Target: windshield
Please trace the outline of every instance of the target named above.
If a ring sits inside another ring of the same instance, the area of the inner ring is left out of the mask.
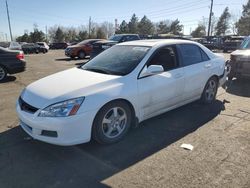
[[[110,37],[109,40],[115,41],[119,42],[122,38],[124,36],[120,35],[114,35]]]
[[[241,49],[250,49],[250,37],[247,38],[243,41],[241,45]]]
[[[76,45],[84,45],[90,42],[92,40],[85,40],[81,42]]]
[[[149,50],[150,48],[151,47],[135,46],[123,46],[117,45],[119,46],[114,46],[106,50],[102,53],[94,58],[84,65],[83,64],[82,69],[106,74],[119,75],[125,75],[131,72],[140,62],[145,56]]]

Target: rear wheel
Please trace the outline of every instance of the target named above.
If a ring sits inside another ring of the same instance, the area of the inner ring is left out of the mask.
[[[131,125],[132,119],[132,112],[128,104],[122,101],[114,101],[116,102],[109,103],[102,108],[101,109],[98,113],[95,119],[93,126],[93,130],[92,134],[94,139],[98,142],[102,144],[109,144],[114,143],[119,141],[125,136],[129,129]]]
[[[80,59],[84,59],[86,55],[84,51],[80,51],[78,54],[78,56]]]
[[[6,69],[2,66],[0,64],[0,81],[2,81],[6,78],[7,74],[7,73]]]
[[[218,88],[218,81],[216,77],[213,77],[209,79],[208,82],[207,82],[201,97],[201,101],[206,104],[210,104],[215,101]]]

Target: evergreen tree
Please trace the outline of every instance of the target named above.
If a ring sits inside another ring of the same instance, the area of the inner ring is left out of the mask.
[[[250,34],[250,0],[247,1],[249,2],[245,5],[243,5],[243,9],[241,18],[239,20],[236,24],[236,28],[238,29],[238,34],[241,35],[245,35],[245,36]]]
[[[206,35],[206,27],[205,26],[200,24],[201,25],[197,25],[199,26],[193,31],[192,31],[191,35],[193,36],[191,37],[198,38],[202,37]]]
[[[127,23],[124,19],[120,25],[119,30],[120,33],[128,33],[129,32],[129,28]]]
[[[159,25],[158,23],[157,26],[157,34],[165,34],[170,32],[170,27],[168,22],[170,21],[160,21]]]
[[[183,26],[181,24],[180,26],[180,21],[177,19],[173,21],[170,26],[170,32],[174,34],[175,35],[182,35],[182,30]]]
[[[218,36],[225,35],[227,30],[229,29],[229,22],[230,16],[231,16],[229,12],[229,8],[227,7],[226,7],[223,12],[219,19],[215,28],[216,32],[217,37]]]
[[[77,38],[78,41],[82,41],[88,38],[88,32],[86,31],[80,31],[77,37]]]
[[[41,31],[39,31],[36,27],[33,32],[30,32],[29,37],[29,41],[34,43],[44,41],[45,39],[45,34]]]
[[[54,40],[54,42],[64,42],[65,37],[64,34],[63,30],[59,27],[58,27],[55,33]]]
[[[154,26],[152,22],[145,16],[140,20],[140,21],[138,25],[138,30],[140,35],[141,34],[145,35],[150,34],[150,35],[154,33]]]
[[[129,31],[129,33],[138,33],[138,17],[134,14],[133,14],[130,21],[128,25]]]

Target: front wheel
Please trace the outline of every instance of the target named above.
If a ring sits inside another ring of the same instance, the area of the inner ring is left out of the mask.
[[[205,88],[204,89],[201,97],[201,101],[206,104],[210,104],[215,101],[218,88],[218,81],[216,77],[211,77],[213,78],[210,78],[206,84]]]
[[[2,66],[0,64],[0,82],[4,80],[6,78],[7,74],[7,73],[6,69]]]
[[[84,51],[80,51],[78,54],[78,56],[80,59],[84,59],[86,55]]]
[[[101,109],[98,113],[94,121],[92,134],[94,139],[98,142],[102,144],[111,144],[119,141],[125,136],[129,129],[131,125],[132,119],[132,113],[130,108],[128,104],[122,101],[116,101],[114,102],[108,103],[108,104],[101,108]]]

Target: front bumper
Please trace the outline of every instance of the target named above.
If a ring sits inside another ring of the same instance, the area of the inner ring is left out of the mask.
[[[219,82],[220,86],[224,85],[227,80],[227,78],[231,71],[231,67],[229,63],[229,61],[227,61],[225,67],[223,74],[223,75],[220,76],[220,78]]]
[[[243,77],[250,78],[250,59],[246,61],[238,61],[234,60],[233,62],[232,60],[228,63],[230,64],[232,69],[229,76],[231,77],[235,77],[238,78]]]
[[[33,114],[21,110],[18,101],[16,105],[16,110],[20,121],[20,125],[25,132],[35,139],[48,143],[58,145],[66,146],[79,144],[89,142],[91,138],[91,133],[92,125],[94,118],[96,114],[96,111],[91,111],[81,114],[68,117],[57,117],[53,118],[39,117],[38,118],[37,113]]]

